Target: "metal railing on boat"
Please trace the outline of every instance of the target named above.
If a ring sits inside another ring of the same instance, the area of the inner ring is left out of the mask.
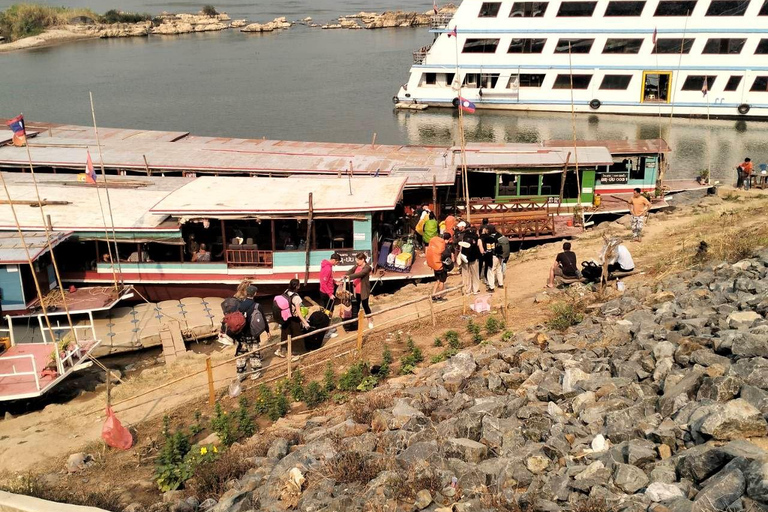
[[[447,27],[448,23],[453,19],[453,13],[440,13],[432,16],[431,15],[430,26],[433,29],[438,29]]]
[[[226,251],[226,261],[228,265],[235,266],[261,267],[266,268],[273,268],[273,252],[254,249],[241,248],[235,249],[228,248]]]

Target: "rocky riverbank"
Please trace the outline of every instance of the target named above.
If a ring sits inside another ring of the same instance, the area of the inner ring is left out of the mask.
[[[735,264],[717,263],[675,275],[653,285],[641,284],[616,297],[592,306],[594,313],[564,332],[541,328],[516,334],[511,341],[482,344],[411,376],[401,377],[343,407],[316,416],[309,413],[280,421],[269,431],[259,434],[244,445],[272,440],[261,455],[249,460],[253,469],[230,485],[231,490],[200,508],[217,512],[294,509],[305,511],[367,510],[491,511],[496,510],[573,511],[588,501],[595,511],[652,512],[758,511],[768,509],[768,332],[768,249]],[[168,500],[172,510],[195,510],[200,501],[174,494]]]

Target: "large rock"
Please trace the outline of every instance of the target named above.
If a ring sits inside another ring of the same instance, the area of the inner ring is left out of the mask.
[[[733,375],[742,379],[744,383],[768,390],[768,359],[759,357],[741,359],[731,365],[728,374]]]
[[[696,512],[716,512],[725,510],[744,493],[746,486],[746,482],[744,476],[740,470],[736,469],[729,470],[725,469],[705,482],[694,500],[693,510]]]
[[[730,328],[737,329],[748,329],[754,325],[756,321],[762,319],[762,316],[753,311],[737,311],[739,312],[734,312],[729,315],[726,320]]]
[[[684,497],[684,493],[678,486],[668,483],[655,482],[648,485],[645,491],[645,496],[649,498],[653,502],[663,502]]]
[[[731,346],[731,352],[735,355],[742,357],[768,357],[768,337],[755,335],[750,333],[744,333],[740,336],[734,337]]]
[[[761,412],[744,399],[734,399],[719,407],[706,418],[701,424],[699,431],[716,439],[723,440],[738,439],[765,435],[768,425]]]
[[[697,393],[697,400],[709,399],[720,402],[726,402],[736,397],[739,393],[741,386],[740,380],[732,376],[722,376],[713,378],[705,377]]]
[[[614,473],[614,484],[628,494],[633,494],[643,488],[648,484],[649,480],[645,473],[639,468],[635,466],[627,464],[617,464]]]
[[[693,369],[676,384],[666,391],[663,396],[659,398],[659,412],[665,417],[670,416],[684,405],[691,399],[695,397],[704,375],[703,370]]]
[[[472,375],[476,368],[476,364],[472,355],[468,352],[461,352],[450,359],[442,375],[444,387],[450,392],[455,393],[462,389],[467,381]]]
[[[746,491],[748,496],[753,499],[764,503],[768,503],[768,458],[763,458],[754,460],[745,468],[744,472],[746,479],[747,487]]]
[[[486,458],[488,451],[486,446],[476,441],[464,438],[450,438],[445,441],[445,447],[444,449],[446,457],[453,457],[469,463],[477,464]]]

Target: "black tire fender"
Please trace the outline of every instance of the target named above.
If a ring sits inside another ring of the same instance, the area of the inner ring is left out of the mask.
[[[743,103],[744,104],[740,104],[737,108],[738,113],[742,115],[746,115],[750,110],[750,108],[751,108],[749,104]]]
[[[589,105],[591,109],[596,110],[600,108],[602,104],[600,100],[598,99],[592,99],[589,103]]]
[[[399,101],[398,97],[396,95],[392,97],[392,100],[394,104],[397,104]]]
[[[459,106],[459,98],[457,97],[452,100],[452,105],[456,108],[460,107]]]

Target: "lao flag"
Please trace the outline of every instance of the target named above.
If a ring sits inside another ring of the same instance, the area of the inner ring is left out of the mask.
[[[653,45],[656,45],[657,39],[657,30],[655,27],[652,36],[652,41]]]
[[[24,146],[26,143],[26,134],[24,120],[23,115],[20,115],[8,121],[7,124],[13,132],[12,141],[13,146]]]
[[[456,26],[448,33],[448,37],[456,37],[457,39],[457,28]]]
[[[459,97],[459,108],[463,111],[469,113],[474,113],[476,108],[475,104],[468,100],[464,98]]]
[[[92,184],[96,184],[96,176],[90,153],[91,152],[87,151],[86,172],[86,183]]]
[[[703,96],[707,96],[708,90],[707,77],[705,77],[702,89],[702,92]]]

